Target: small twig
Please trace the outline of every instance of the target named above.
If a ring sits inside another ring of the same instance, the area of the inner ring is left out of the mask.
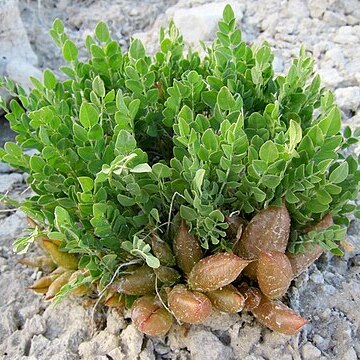
[[[186,200],[184,196],[177,192],[175,192],[172,197],[172,199],[170,205],[168,220],[167,224],[168,224],[166,232],[167,237],[168,236],[170,228],[171,220],[172,209],[174,200],[175,200],[175,196],[177,195],[181,197],[185,200]]]

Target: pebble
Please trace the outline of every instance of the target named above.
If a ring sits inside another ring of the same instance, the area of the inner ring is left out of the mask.
[[[360,106],[360,87],[358,86],[350,86],[352,87],[340,88],[335,90],[335,93],[336,101],[340,108],[345,111],[350,111],[348,110],[356,111]]]
[[[303,358],[303,360],[308,360],[319,359],[321,355],[321,351],[319,349],[309,342],[307,342],[302,346],[301,351]]]

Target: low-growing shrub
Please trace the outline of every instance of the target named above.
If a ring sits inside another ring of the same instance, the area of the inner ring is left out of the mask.
[[[357,142],[358,131],[342,128],[340,111],[334,103],[334,95],[320,86],[320,77],[313,74],[314,61],[302,50],[285,75],[275,75],[272,67],[273,55],[268,45],[250,47],[243,40],[230,6],[226,6],[214,42],[209,46],[202,43],[202,54],[191,50],[185,51],[182,37],[173,23],[160,33],[160,49],[153,58],[148,55],[139,39],[132,39],[128,52],[123,53],[103,21],[96,26],[94,38],[88,35],[85,42],[89,59],[79,59],[77,46],[66,36],[62,22],[56,19],[50,33],[69,65],[60,68],[62,75],[58,77],[48,69],[43,72],[43,81],[32,79],[34,87],[29,94],[9,79],[2,79],[1,84],[14,96],[9,105],[1,101],[12,129],[17,133],[16,142],[7,142],[0,153],[2,161],[29,174],[27,181],[34,194],[19,204],[5,195],[3,200],[20,208],[28,217],[33,229],[27,236],[17,240],[13,246],[21,254],[35,241],[48,255],[21,261],[25,264],[42,268],[46,275],[32,285],[32,289],[56,301],[68,294],[83,296],[92,295],[112,307],[132,307],[132,319],[139,330],[151,335],[164,335],[170,329],[174,315],[179,322],[202,323],[211,313],[213,308],[226,312],[252,311],[258,320],[275,331],[294,335],[307,321],[280,302],[294,278],[318,258],[324,250],[342,256],[349,213],[359,214],[355,202],[358,195],[360,175],[357,158],[346,149]],[[36,154],[28,155],[25,149],[37,149]]]

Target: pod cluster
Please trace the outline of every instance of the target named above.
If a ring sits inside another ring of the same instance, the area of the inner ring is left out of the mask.
[[[313,263],[322,254],[322,249],[315,245],[306,247],[304,252],[297,254],[286,253],[290,230],[290,217],[284,204],[280,207],[271,206],[257,213],[248,223],[236,215],[226,218],[229,223],[228,238],[233,243],[233,252],[221,252],[205,255],[198,239],[191,234],[185,221],[181,220],[172,231],[172,241],[171,245],[153,233],[149,242],[153,252],[160,262],[160,267],[153,269],[146,265],[129,266],[112,284],[104,300],[105,304],[110,307],[123,308],[130,305],[125,300],[131,298],[131,318],[137,329],[150,336],[163,336],[169,331],[175,318],[178,323],[197,324],[205,322],[214,310],[226,313],[238,313],[242,311],[250,311],[261,324],[277,332],[289,335],[295,334],[307,323],[305,319],[281,302],[293,279]],[[44,294],[46,300],[51,300],[64,285],[74,283],[79,275],[84,275],[83,271],[78,269],[78,259],[73,255],[61,251],[56,241],[45,239],[40,243],[49,256],[21,260],[23,264],[42,268],[46,275],[35,282],[30,288],[35,291]],[[327,214],[320,222],[310,227],[307,231],[321,230],[333,224],[331,216]],[[75,295],[84,296],[94,290],[94,286],[82,284],[72,290]]]

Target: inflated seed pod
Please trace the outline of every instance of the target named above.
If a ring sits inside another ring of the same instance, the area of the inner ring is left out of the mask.
[[[164,266],[160,266],[159,268],[154,269],[154,272],[161,283],[167,286],[173,285],[173,284],[177,283],[181,276],[180,275],[178,271],[177,271],[173,268]]]
[[[48,289],[44,298],[46,300],[50,300],[55,297],[55,296],[65,284],[67,284],[69,280],[72,273],[71,271],[66,271],[68,272],[65,272],[56,278],[50,285]]]
[[[261,301],[262,295],[259,289],[255,288],[256,287],[251,287],[247,284],[246,283],[242,283],[239,287],[239,289],[240,293],[244,296],[245,300],[244,308],[243,309],[247,311],[250,311],[258,307]]]
[[[188,282],[189,287],[193,290],[202,291],[206,292],[216,290],[231,283],[238,277],[241,272],[249,263],[250,261],[244,260],[232,253],[216,253],[218,254],[211,255],[201,260],[194,266],[189,275]]]
[[[290,253],[286,253],[287,257],[288,257],[292,267],[293,272],[293,276],[296,277],[299,275],[318,259],[324,251],[319,245],[315,244],[306,244],[303,252],[295,254]],[[333,225],[333,220],[330,214],[327,214],[323,219],[316,224],[307,228],[307,232],[313,231],[317,231],[328,228]]]
[[[227,222],[229,226],[227,230],[227,235],[231,240],[238,241],[241,237],[242,233],[245,228],[247,224],[247,221],[243,219],[238,215],[236,214],[232,214],[234,215],[227,216],[225,217],[225,221]]]
[[[72,294],[76,296],[83,296],[89,293],[90,289],[88,285],[84,284],[78,286],[72,290]],[[69,283],[72,283],[76,281],[78,276],[84,275],[84,270],[79,270],[72,273],[72,274],[69,280]]]
[[[52,274],[45,276],[35,281],[29,288],[37,293],[41,293],[42,294],[46,293],[48,289],[51,284],[59,275],[57,274]]]
[[[25,258],[18,261],[21,264],[26,266],[35,267],[47,272],[49,272],[55,269],[56,265],[50,257],[46,256],[38,256],[40,257],[30,258]]]
[[[262,293],[270,299],[276,299],[280,298],[285,294],[289,287],[293,277],[292,267],[290,262],[286,255],[280,252],[272,251],[260,253],[257,268],[257,277],[259,286]]]
[[[227,285],[222,288],[206,293],[206,295],[210,300],[215,308],[220,311],[228,313],[235,313],[240,312],[243,308],[245,303],[245,299],[243,295],[232,285]]]
[[[106,297],[105,300],[105,305],[112,308],[124,308],[125,306],[125,297],[124,295],[117,292],[110,291]]]
[[[164,241],[160,239],[157,235],[153,234],[151,238],[151,246],[153,253],[158,259],[162,265],[167,266],[172,266],[176,264],[175,257],[169,245]]]
[[[144,295],[151,294],[155,292],[155,283],[156,277],[154,272],[152,268],[148,267],[147,265],[143,265],[143,266],[134,270],[131,274],[127,274],[123,275],[113,284],[113,288],[117,291],[129,295]]]
[[[189,232],[188,226],[184,220],[182,220],[178,228],[177,233],[173,241],[173,248],[176,260],[178,266],[185,274],[189,274],[194,265],[201,259],[203,258],[203,253],[199,241],[191,234]]]
[[[165,336],[170,329],[172,325],[173,321],[172,315],[165,309],[158,304],[155,300],[153,296],[143,296],[135,301],[132,307],[131,318],[136,328],[141,332],[147,335],[152,336]]]
[[[300,331],[301,329],[308,321],[303,318],[298,314],[294,311],[279,301],[270,300],[263,296],[260,303],[257,307],[251,311],[259,322],[272,330],[283,334],[290,335],[294,335]]]
[[[203,323],[210,315],[212,311],[212,306],[211,302],[207,296],[199,292],[187,290],[185,286],[178,285],[171,290],[168,295],[168,305],[177,320],[187,323],[192,324],[196,324]]]
[[[48,239],[43,239],[42,243],[47,252],[49,253],[51,257],[54,262],[55,263],[60,266],[70,270],[76,270],[78,267],[78,258],[74,255],[69,253],[63,252],[59,250],[59,246],[54,242]]]
[[[244,275],[250,279],[255,280],[257,280],[257,272],[258,260],[254,260],[254,261],[248,264],[244,269],[242,273]]]
[[[287,247],[290,229],[290,217],[284,202],[281,207],[271,206],[262,210],[252,218],[250,222],[246,227],[239,242],[234,250],[236,254],[245,259],[256,259],[261,251],[279,251],[284,253]]]

